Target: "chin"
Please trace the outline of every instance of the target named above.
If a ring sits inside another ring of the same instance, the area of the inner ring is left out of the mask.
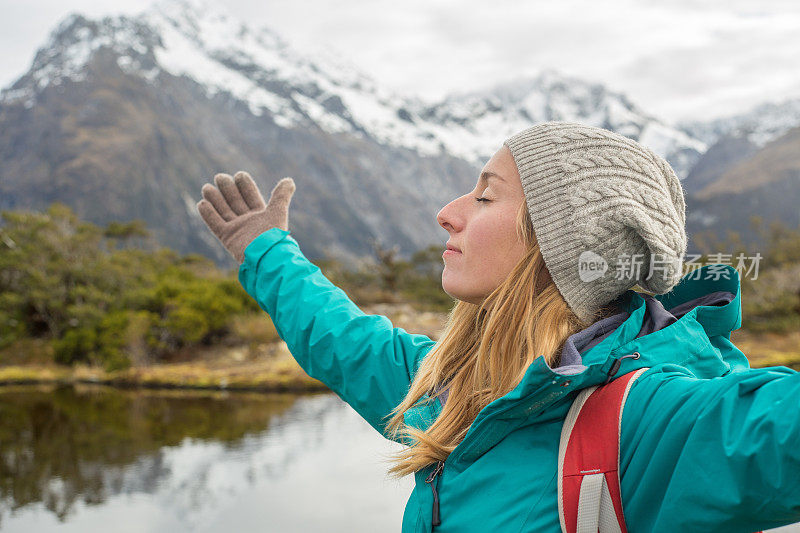
[[[451,297],[457,300],[478,305],[478,304],[482,303],[483,299],[482,297],[471,294],[464,291],[460,291],[455,288],[449,287],[446,283],[442,283],[442,287],[445,293],[446,293]]]

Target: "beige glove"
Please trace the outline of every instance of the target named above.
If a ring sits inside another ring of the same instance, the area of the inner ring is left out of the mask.
[[[244,249],[260,234],[276,226],[288,231],[288,210],[291,199],[296,187],[292,178],[286,177],[280,180],[272,190],[269,201],[266,205],[257,185],[248,173],[240,171],[233,178],[226,174],[218,174],[214,176],[215,187],[207,182],[201,189],[203,199],[196,204],[199,212],[205,223],[239,264],[244,263]]]

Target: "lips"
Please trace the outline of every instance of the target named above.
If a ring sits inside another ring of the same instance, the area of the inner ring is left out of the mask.
[[[460,249],[454,246],[449,243],[447,243],[446,248],[448,250],[449,250],[461,253],[460,252],[462,251]]]

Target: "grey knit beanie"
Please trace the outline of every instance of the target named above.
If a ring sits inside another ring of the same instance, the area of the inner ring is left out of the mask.
[[[598,310],[637,284],[646,291],[657,294],[669,292],[681,278],[687,243],[685,228],[685,202],[682,186],[670,165],[660,156],[633,140],[605,129],[570,122],[546,122],[517,133],[503,142],[511,152],[518,168],[535,233],[545,263],[557,288],[578,317],[585,322],[592,322]]]

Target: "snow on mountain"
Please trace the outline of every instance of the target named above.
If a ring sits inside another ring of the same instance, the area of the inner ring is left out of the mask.
[[[267,29],[256,31],[233,19],[217,7],[200,0],[165,0],[154,4],[150,9],[135,17],[108,17],[96,22],[72,14],[52,32],[49,41],[38,53],[29,73],[0,95],[0,102],[26,99],[26,105],[33,105],[38,90],[67,78],[78,81],[86,75],[85,66],[93,53],[103,48],[112,50],[119,55],[118,64],[125,72],[141,75],[154,82],[161,72],[191,78],[203,86],[209,97],[224,92],[248,104],[255,116],[268,112],[279,125],[286,127],[306,127],[315,125],[331,133],[343,131],[360,136],[368,131],[381,141],[401,140],[399,144],[430,151],[431,142],[413,131],[414,127],[397,118],[396,110],[405,106],[405,100],[389,93],[342,59],[320,50],[313,59],[297,53],[276,34]]]
[[[346,132],[361,136],[364,125],[377,130],[388,122],[397,122],[388,116],[392,109],[402,104],[400,99],[383,90],[353,66],[332,54],[319,51],[314,58],[305,57],[295,51],[277,35],[268,29],[254,31],[221,11],[199,1],[169,0],[155,5],[141,17],[161,34],[161,45],[155,49],[156,58],[161,68],[174,75],[185,75],[204,85],[210,96],[222,90],[249,104],[251,111],[258,116],[268,110],[280,126],[299,127],[315,125],[331,133]]]
[[[289,128],[317,127],[328,133],[345,133],[360,137],[368,136],[383,144],[411,149],[423,155],[449,153],[480,167],[500,146],[504,138],[534,123],[549,120],[577,121],[611,129],[636,139],[668,159],[679,175],[684,178],[707,144],[643,112],[622,94],[611,92],[601,86],[546,70],[537,77],[499,86],[489,91],[453,95],[436,104],[428,104],[387,91],[346,61],[323,49],[310,56],[299,53],[269,29],[253,30],[202,0],[162,0],[137,17],[108,17],[96,22],[72,14],[52,32],[49,42],[38,52],[30,72],[0,94],[0,102],[23,100],[27,107],[34,105],[38,92],[47,85],[57,85],[67,78],[78,81],[87,75],[86,65],[93,53],[103,49],[115,52],[119,68],[156,84],[163,73],[191,78],[202,86],[209,98],[223,92],[247,104],[253,115],[269,114],[278,126]]]
[[[705,122],[685,122],[677,126],[690,136],[701,140],[710,146],[724,136],[743,137],[759,147],[763,147],[770,141],[779,137],[794,127],[800,126],[800,99],[792,99],[779,103],[767,103],[761,104],[746,112],[740,114]]]
[[[563,75],[551,70],[545,70],[538,77],[500,85],[488,91],[467,93],[452,96],[418,113],[433,124],[432,131],[450,151],[468,159],[479,160],[489,156],[498,148],[502,139],[538,122],[554,120],[575,121],[609,129],[638,140],[669,160],[679,175],[683,177],[699,154],[706,150],[705,144],[647,114],[630,102],[625,95],[609,91],[603,86]]]
[[[46,44],[39,49],[28,73],[0,93],[0,103],[22,101],[27,109],[34,105],[39,92],[49,86],[58,86],[66,80],[79,81],[83,80],[87,74],[86,65],[94,53],[101,48],[111,49],[121,56],[144,56],[156,42],[158,38],[150,28],[138,21],[121,17],[104,19],[100,22],[91,21],[78,14],[72,14],[67,17],[52,31]]]

